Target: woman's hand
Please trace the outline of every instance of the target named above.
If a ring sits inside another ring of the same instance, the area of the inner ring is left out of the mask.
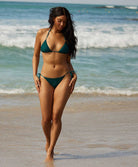
[[[70,88],[71,86],[71,92],[69,93],[72,93],[74,89],[77,78],[77,76],[74,72],[73,77],[70,82],[69,85]]]
[[[37,75],[33,75],[35,76],[33,77],[34,79],[35,86],[37,90],[38,93],[40,93],[40,86],[41,84],[39,79]]]

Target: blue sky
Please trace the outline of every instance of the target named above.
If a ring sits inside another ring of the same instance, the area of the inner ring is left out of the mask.
[[[50,3],[54,2],[59,3],[64,3],[62,2],[67,3],[80,3],[84,4],[82,3],[95,4],[102,4],[113,5],[111,4],[116,5],[127,5],[134,6],[138,6],[138,0],[0,0],[1,1],[20,1],[18,2],[23,1],[32,2],[30,1],[35,2],[52,2]]]

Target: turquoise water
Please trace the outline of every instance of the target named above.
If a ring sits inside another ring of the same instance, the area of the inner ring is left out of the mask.
[[[74,92],[94,94],[125,95],[138,95],[138,9],[134,6],[111,6],[97,5],[63,4],[48,3],[4,2],[0,2],[0,56],[0,94],[21,94],[36,93],[34,86],[32,74],[32,60],[35,37],[37,30],[41,28],[48,27],[48,22],[49,8],[57,6],[65,6],[72,13],[75,24],[76,34],[78,38],[78,50],[76,58],[72,63],[78,75],[78,78]],[[39,71],[41,70],[42,64],[42,55],[40,59]]]

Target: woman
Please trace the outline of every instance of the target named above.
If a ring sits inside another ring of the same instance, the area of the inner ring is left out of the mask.
[[[40,103],[42,116],[42,122],[41,120],[43,130],[46,138],[46,144],[45,148],[47,153],[46,160],[47,161],[53,160],[54,150],[55,145],[61,131],[62,122],[61,121],[62,113],[68,99],[74,88],[77,78],[77,76],[72,66],[70,59],[75,58],[77,49],[76,50],[77,39],[74,34],[74,25],[69,12],[66,8],[62,7],[56,7],[50,9],[50,13],[48,23],[49,21],[50,27],[48,28],[41,29],[37,32],[36,39],[34,49],[34,53],[32,62],[33,66],[33,76],[36,88],[38,92],[39,96]],[[37,74],[37,71],[39,63],[40,51],[42,51],[43,60],[43,64],[42,68],[41,73]]]

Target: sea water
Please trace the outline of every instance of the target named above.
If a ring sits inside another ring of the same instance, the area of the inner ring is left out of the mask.
[[[37,32],[40,28],[44,28],[49,27],[48,21],[49,13],[49,9],[53,7],[60,6],[66,7],[72,15],[75,25],[75,33],[78,38],[78,40],[76,59],[72,59],[72,63],[78,77],[75,88],[74,93],[93,94],[101,95],[99,94],[112,95],[126,95],[124,96],[138,95],[138,10],[137,6],[113,6],[99,5],[55,3],[44,3],[22,2],[0,2],[0,94],[32,94],[36,92],[33,80],[32,59],[34,48],[35,37]],[[40,54],[40,62],[38,71],[41,72],[42,62],[42,54]]]

